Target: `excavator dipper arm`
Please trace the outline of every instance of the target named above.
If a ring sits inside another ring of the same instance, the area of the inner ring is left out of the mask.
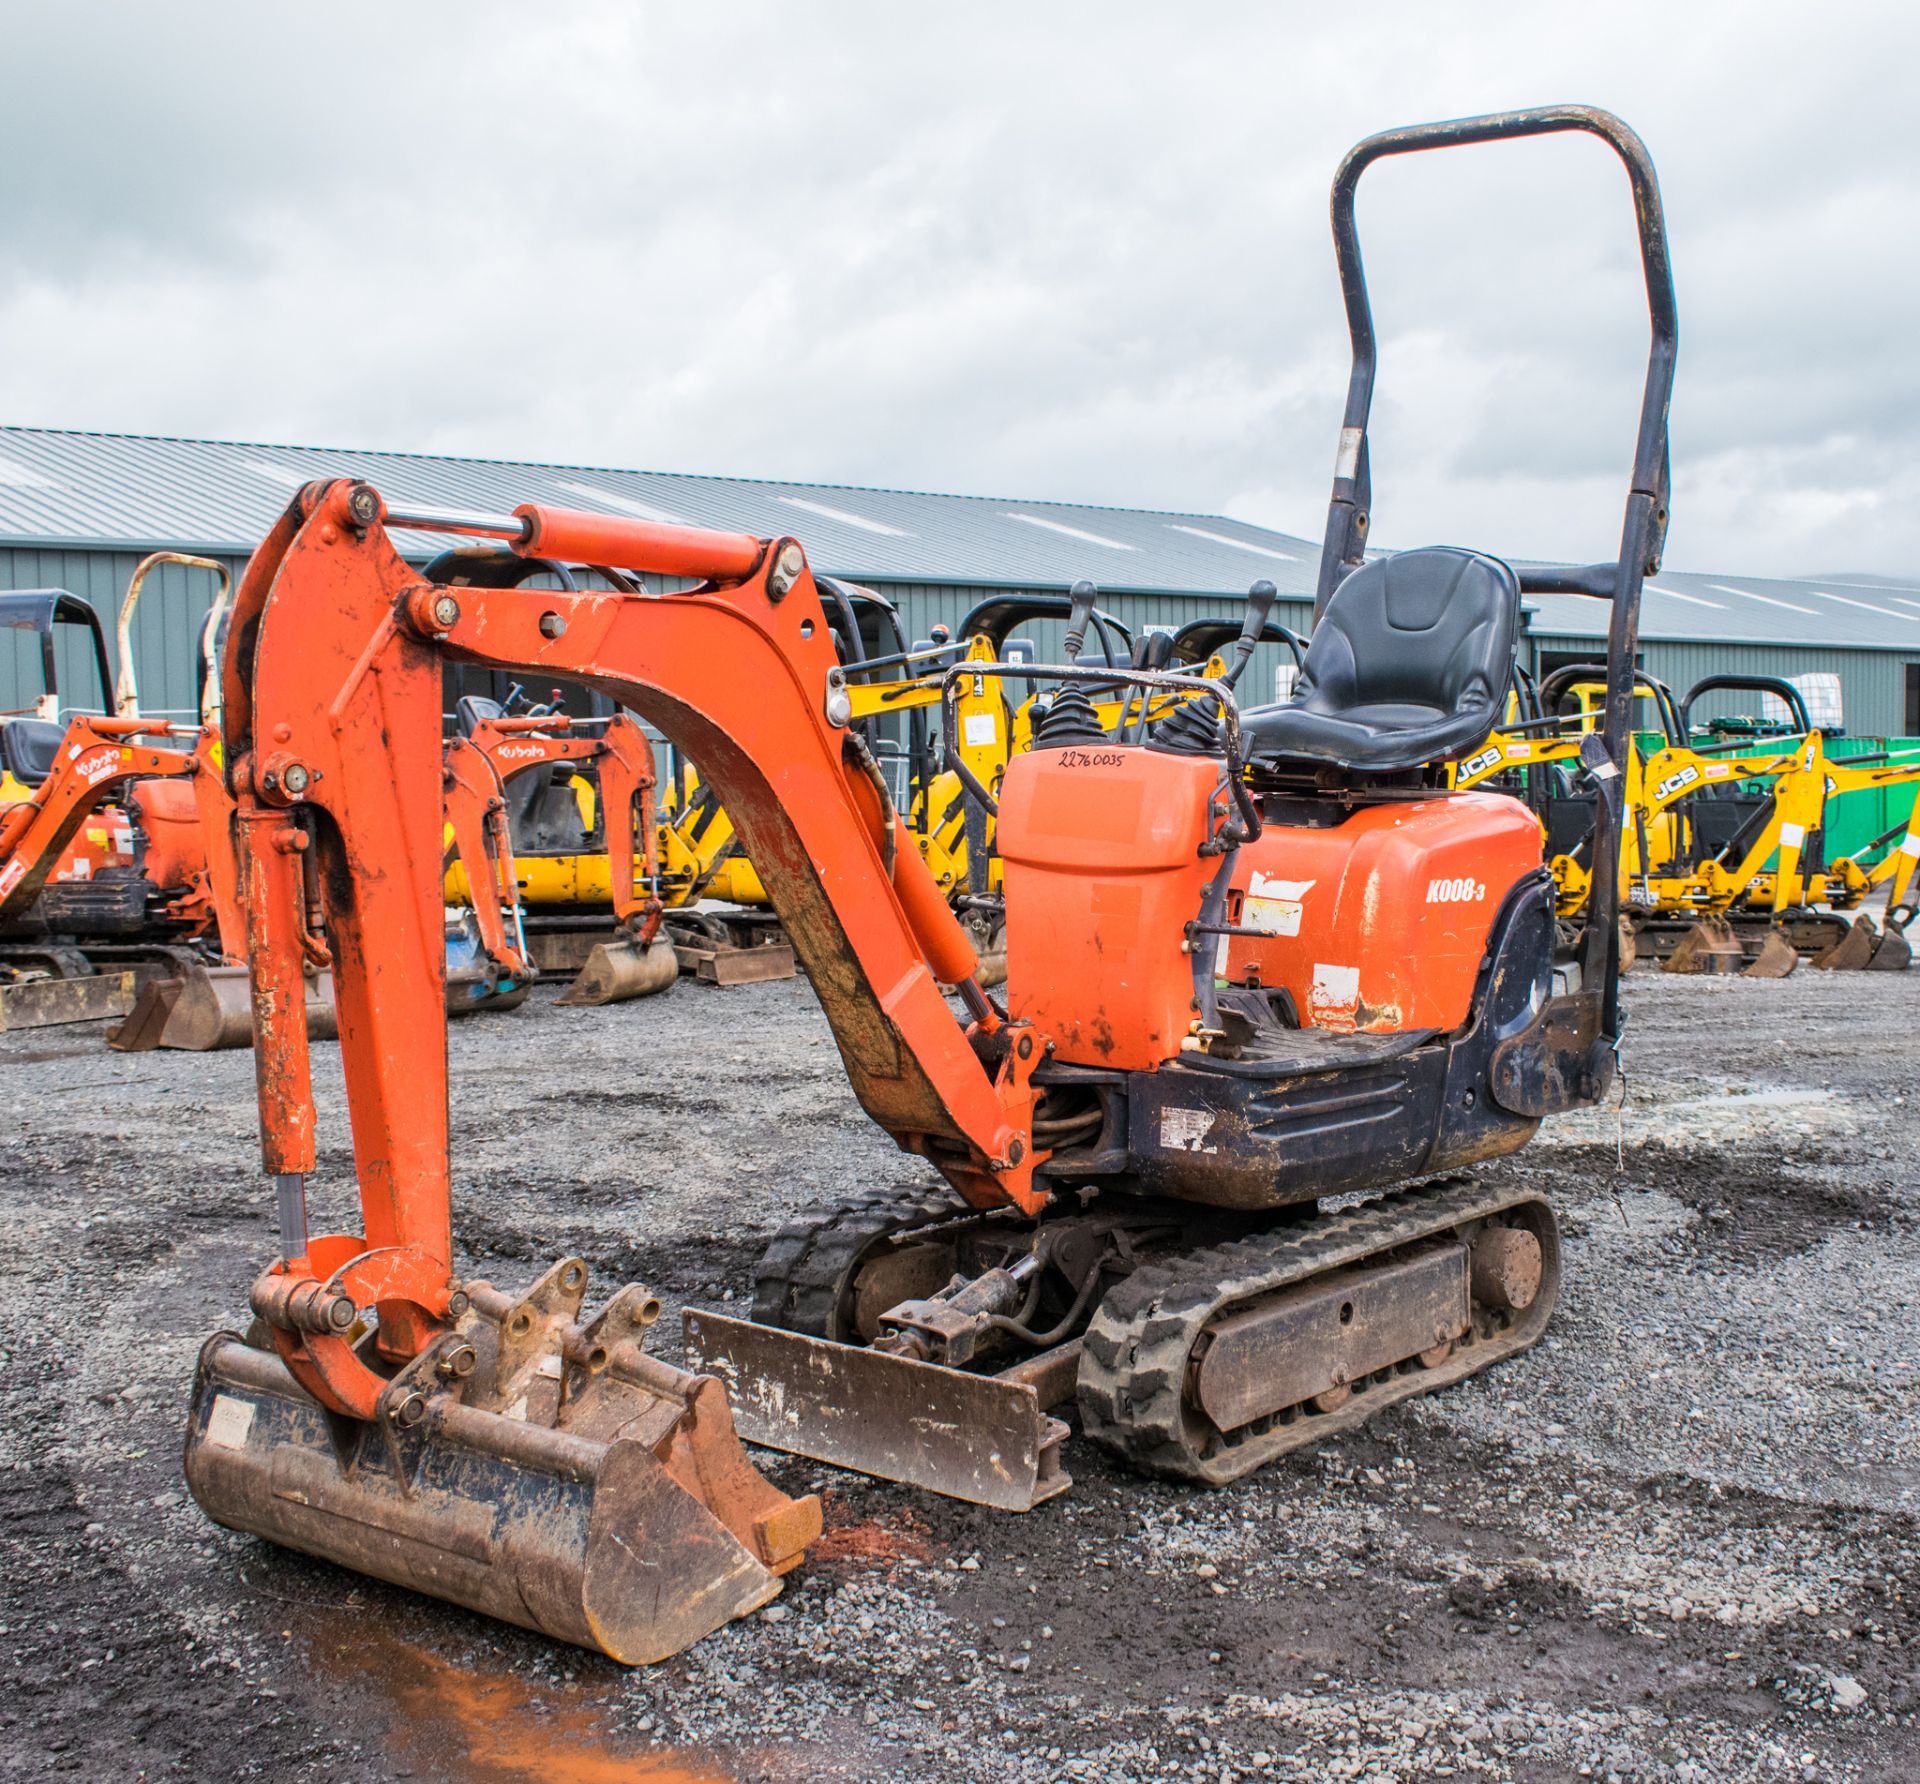
[[[375,491],[343,482],[309,487],[254,558],[237,597],[224,689],[253,968],[264,1161],[282,1187],[284,1259],[255,1286],[254,1303],[300,1384],[333,1410],[368,1418],[386,1381],[359,1353],[348,1329],[370,1306],[380,1309],[376,1344],[384,1365],[404,1363],[460,1308],[451,1265],[442,953],[440,671],[443,658],[527,668],[591,684],[643,716],[703,765],[740,830],[823,1003],[860,1102],[905,1148],[926,1154],[975,1206],[1036,1209],[1046,1197],[1033,1183],[1030,1074],[1044,1050],[974,993],[984,1060],[938,986],[972,979],[973,950],[850,742],[832,642],[799,545],[525,508],[517,549],[640,570],[707,575],[706,586],[678,595],[453,588],[425,583],[392,548]],[[301,1182],[314,1166],[314,1117],[300,979],[319,928],[308,874],[325,903],[365,1234],[306,1237]]]

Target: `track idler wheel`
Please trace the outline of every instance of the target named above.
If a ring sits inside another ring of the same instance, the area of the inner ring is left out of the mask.
[[[645,1354],[643,1340],[660,1304],[637,1284],[618,1291],[594,1318],[581,1319],[588,1270],[580,1259],[562,1260],[522,1298],[468,1283],[468,1311],[389,1382],[370,1421],[332,1415],[300,1387],[276,1355],[228,1334],[215,1335],[200,1353],[186,1447],[185,1474],[196,1501],[218,1523],[634,1664],[659,1662],[772,1599],[822,1527],[819,1500],[784,1495],[747,1461],[721,1383]]]
[[[631,937],[596,945],[557,1003],[573,1006],[599,1006],[656,994],[670,988],[679,976],[678,957],[671,943],[663,938],[646,945]]]

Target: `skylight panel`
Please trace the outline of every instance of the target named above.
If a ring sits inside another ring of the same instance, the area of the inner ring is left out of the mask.
[[[1720,611],[1727,611],[1725,604],[1662,586],[1645,584],[1646,591],[1670,598]]]
[[[1709,584],[1708,586],[1722,592],[1752,600],[1771,606],[1817,617],[1817,610],[1750,590],[1721,584]]]
[[[1047,518],[1008,510],[1006,517],[1073,539],[1112,550],[1133,551],[1139,548],[1131,544],[1113,539]]]
[[[778,496],[777,500],[790,507],[817,515],[835,522],[879,535],[895,537],[912,537],[916,536],[906,530],[809,499],[792,496]]]
[[[23,488],[48,488],[57,487],[54,481],[28,466],[7,458],[0,458],[0,486]]]
[[[271,462],[244,458],[240,463],[242,468],[263,479],[280,487],[291,489],[299,489],[312,480],[305,474]]]
[[[661,524],[676,525],[691,524],[682,516],[598,487],[570,480],[556,480],[555,487],[575,495],[584,497],[635,517]]]
[[[1894,609],[1821,590],[1814,590],[1814,594],[1822,598],[1911,623],[1920,623],[1920,615],[1902,613]]]
[[[1267,558],[1290,562],[1300,561],[1296,555],[1198,527],[1181,523],[1164,523],[1168,530],[1178,531],[1203,540]]]

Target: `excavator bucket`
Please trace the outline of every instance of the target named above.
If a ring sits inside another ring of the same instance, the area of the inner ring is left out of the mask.
[[[598,1006],[655,994],[668,989],[679,977],[679,961],[672,944],[663,938],[646,945],[629,936],[619,940],[596,945],[557,1003],[574,1006]]]
[[[1787,936],[1776,926],[1770,926],[1761,937],[1756,952],[1743,969],[1743,976],[1766,979],[1780,979],[1793,974],[1799,962],[1799,954]]]
[[[638,1284],[620,1289],[592,1319],[581,1320],[588,1270],[579,1258],[558,1262],[523,1298],[472,1282],[466,1314],[389,1382],[373,1421],[331,1419],[274,1353],[227,1333],[214,1336],[200,1354],[187,1441],[186,1474],[195,1499],[216,1522],[637,1665],[659,1662],[772,1599],[822,1527],[818,1498],[784,1495],[752,1467],[735,1433],[722,1384],[645,1354],[644,1339],[660,1303]]]
[[[1878,930],[1870,917],[1862,915],[1837,940],[1814,955],[1810,963],[1817,969],[1833,971],[1866,970],[1873,964],[1879,936]]]
[[[1661,963],[1664,971],[1683,974],[1738,973],[1745,969],[1745,956],[1731,925],[1723,916],[1709,916],[1696,921]]]
[[[1912,948],[1901,928],[1889,921],[1877,940],[1866,970],[1875,971],[1905,971],[1912,961]]]
[[[149,981],[142,987],[127,1018],[108,1035],[108,1045],[119,1052],[164,1049],[207,1051],[251,1046],[253,1041],[251,996],[248,971],[244,966],[192,967],[180,976]],[[331,973],[321,972],[307,978],[307,1023],[309,1039],[336,1039],[337,1025]]]

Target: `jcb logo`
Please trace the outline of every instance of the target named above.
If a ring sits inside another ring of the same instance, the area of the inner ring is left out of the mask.
[[[1700,780],[1699,770],[1691,765],[1683,768],[1660,783],[1656,790],[1656,797],[1665,799]]]
[[[1486,750],[1463,761],[1460,770],[1465,777],[1477,774],[1497,764],[1501,759],[1501,750],[1497,746]]]
[[[1484,899],[1486,892],[1485,885],[1470,877],[1433,879],[1428,885],[1426,900],[1427,904],[1468,902],[1476,902]]]

